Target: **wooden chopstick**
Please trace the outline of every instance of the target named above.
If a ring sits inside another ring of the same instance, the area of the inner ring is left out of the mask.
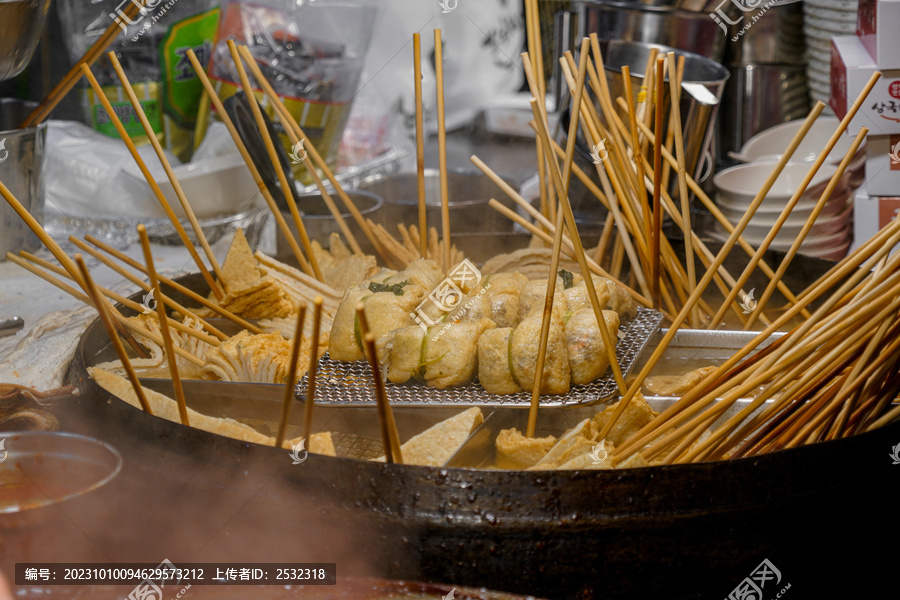
[[[292,404],[295,394],[295,386],[297,382],[297,368],[301,349],[303,328],[306,312],[306,305],[302,304],[299,308],[295,333],[292,342],[287,376],[285,386],[278,429],[274,447],[281,448],[284,442],[286,430]],[[303,439],[308,443],[308,431]],[[316,354],[315,348],[311,354]]]
[[[52,112],[58,104],[69,92],[76,85],[82,74],[81,69],[82,65],[90,67],[102,54],[124,29],[114,20],[78,61],[74,64],[66,74],[50,91],[44,99],[26,118],[18,127],[25,128],[32,127],[44,121]],[[124,12],[125,18],[130,21],[143,7],[146,1],[138,0],[132,0]]]
[[[85,263],[81,255],[76,253],[75,260],[87,288],[88,295],[99,314],[101,321],[126,373],[142,409],[148,414],[153,415],[143,388],[117,333],[113,320],[107,311],[105,303],[101,301],[96,287]]]
[[[185,399],[178,368],[164,303],[159,301],[156,308],[167,361],[180,417],[182,425],[190,426]],[[151,285],[158,296],[162,295],[154,264],[146,229],[143,225],[138,225],[137,229],[145,259]]]
[[[450,259],[450,221],[447,161],[445,116],[443,67],[441,29],[434,29],[434,54],[436,83],[438,138],[441,215],[442,238],[444,242],[442,264],[445,273],[449,273],[451,268]]]

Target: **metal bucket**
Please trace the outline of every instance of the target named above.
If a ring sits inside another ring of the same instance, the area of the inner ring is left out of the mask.
[[[723,101],[721,123],[719,129],[722,157],[729,152],[739,152],[745,142],[756,134],[778,124],[802,118],[808,114],[810,106],[804,65],[768,64],[749,64],[729,67],[732,75],[728,83]]]
[[[46,129],[46,124],[24,129],[15,129],[38,104],[32,102],[2,97],[0,101],[0,180],[38,221],[42,222],[44,203],[44,189],[42,185],[42,167]],[[39,240],[9,205],[5,200],[0,205],[0,260],[5,260],[6,253],[37,249],[40,245]]]
[[[653,5],[628,2],[579,2],[578,20],[580,35],[576,39],[596,33],[600,39],[661,44],[692,53],[720,62],[724,56],[726,39],[716,23],[706,12],[697,12],[690,0],[669,5]]]
[[[703,179],[706,164],[713,164],[701,159],[714,152],[713,138],[719,103],[730,75],[727,69],[717,62],[696,54],[657,44],[611,41],[602,48],[607,76],[613,101],[620,96],[624,97],[624,85],[621,74],[621,66],[628,65],[631,71],[633,96],[637,98],[643,81],[646,64],[652,48],[656,48],[661,53],[673,51],[677,57],[684,56],[685,60],[680,109],[684,139],[685,161],[686,171],[699,181]],[[668,123],[670,98],[668,85],[663,100],[665,107],[665,128]],[[620,108],[620,115],[627,123],[627,115]],[[677,187],[673,177],[672,190]]]

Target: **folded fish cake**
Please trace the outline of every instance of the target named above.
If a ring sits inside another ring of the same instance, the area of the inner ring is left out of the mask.
[[[552,310],[542,378],[541,392],[548,394],[563,394],[568,392],[570,387],[570,372],[563,319],[564,307],[558,304],[564,304],[564,299],[561,303],[554,302]],[[516,328],[513,333],[510,354],[510,362],[512,374],[521,387],[530,391],[534,384],[535,372],[541,334],[542,320],[542,311],[536,310],[529,314]]]
[[[478,374],[479,382],[486,391],[493,394],[508,394],[522,392],[521,388],[512,375],[510,368],[509,354],[510,350],[510,338],[513,331],[511,327],[489,329],[482,334],[478,341]]]
[[[604,342],[599,329],[596,317],[592,308],[583,308],[570,316],[565,325],[566,347],[570,369],[571,383],[576,384],[586,384],[596,380],[604,374],[609,366],[609,361]],[[613,311],[603,310],[602,315],[608,332],[612,341],[616,342],[619,325],[619,315]]]

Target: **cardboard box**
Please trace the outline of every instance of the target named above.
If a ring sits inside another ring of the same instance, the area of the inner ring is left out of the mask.
[[[881,136],[867,135],[866,150],[867,154],[866,165],[866,188],[871,196],[900,196],[900,134]]]
[[[848,110],[873,74],[878,70],[872,58],[857,36],[836,36],[832,38],[831,61],[831,82],[832,88],[830,104],[836,115],[841,119],[847,114]],[[881,70],[882,75],[858,110],[847,129],[847,133],[855,136],[863,127],[867,127],[872,135],[900,134],[900,69],[893,70]]]
[[[857,31],[857,35],[879,69],[895,69],[900,68],[900,35],[898,35],[898,26],[900,26],[900,0],[859,0]]]
[[[891,197],[869,196],[866,187],[861,187],[855,191],[854,208],[854,240],[851,247],[852,251],[871,238],[891,221],[900,211],[900,197]],[[900,243],[894,251],[900,248]]]

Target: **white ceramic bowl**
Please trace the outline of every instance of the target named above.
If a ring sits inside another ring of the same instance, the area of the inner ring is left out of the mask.
[[[743,162],[751,162],[767,160],[778,160],[802,126],[805,119],[800,119],[774,126],[755,135],[748,140],[738,153],[730,156]],[[820,116],[812,126],[792,157],[791,162],[813,162],[841,123],[837,118]],[[839,139],[829,155],[829,163],[838,164],[851,146],[854,138],[844,133]],[[858,153],[864,153],[864,146],[859,149]]]
[[[767,162],[755,162],[735,166],[718,173],[712,178],[720,199],[732,208],[737,208],[749,206],[775,167],[775,163]],[[788,163],[775,181],[761,205],[766,211],[781,210],[794,193],[808,173],[810,165],[803,163]],[[817,199],[836,170],[833,166],[823,165],[818,171],[801,197],[800,202],[808,201]],[[844,192],[840,187],[836,192]]]

